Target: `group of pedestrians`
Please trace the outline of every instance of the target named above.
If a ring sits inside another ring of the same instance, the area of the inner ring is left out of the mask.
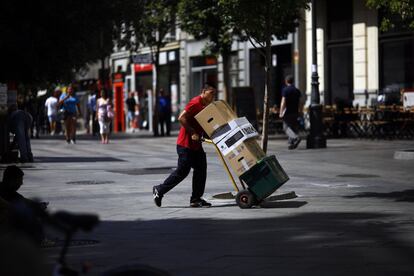
[[[51,134],[55,134],[56,125],[62,115],[63,117],[65,128],[65,136],[67,144],[75,144],[76,140],[77,118],[82,117],[82,111],[80,107],[80,99],[75,95],[73,86],[69,85],[63,94],[58,87],[46,101],[45,104],[47,111]],[[101,144],[108,144],[109,140],[110,124],[114,115],[113,112],[112,103],[108,96],[107,91],[103,89],[100,91],[101,97],[96,100],[96,94],[94,91],[88,101],[88,118],[92,117],[93,133],[95,122],[99,123],[99,130],[101,137]],[[89,120],[87,120],[87,121],[89,125]]]
[[[127,113],[127,124],[130,130],[133,132],[138,129],[144,129],[148,128],[148,107],[146,101],[148,100],[144,97],[139,97],[137,92],[130,92],[125,102]],[[161,136],[170,136],[171,130],[171,117],[172,115],[171,100],[167,92],[162,88],[158,91],[157,113],[158,111],[158,129]]]

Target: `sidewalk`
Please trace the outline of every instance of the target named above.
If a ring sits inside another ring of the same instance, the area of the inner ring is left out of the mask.
[[[31,140],[36,163],[25,165],[25,185],[21,188],[24,195],[49,201],[51,210],[98,213],[102,222],[94,232],[75,236],[99,241],[97,245],[70,247],[68,260],[77,266],[81,261],[90,260],[94,265],[92,276],[109,268],[124,264],[141,263],[167,270],[173,275],[414,275],[412,261],[414,257],[414,169],[414,160],[393,160],[394,150],[414,148],[414,141],[329,140],[327,149],[306,150],[304,140],[295,151],[288,151],[285,139],[269,139],[268,154],[275,154],[290,177],[289,181],[276,192],[277,194],[295,191],[298,197],[294,199],[265,203],[261,208],[242,210],[237,207],[234,201],[213,199],[214,195],[234,190],[211,145],[205,145],[208,161],[208,175],[205,198],[213,203],[213,209],[193,209],[188,207],[191,190],[191,175],[164,197],[162,208],[157,208],[152,201],[151,187],[163,181],[176,165],[175,136],[161,138],[129,133],[114,137],[110,145],[102,145],[93,140],[80,137],[77,145],[67,145],[64,140],[48,139]],[[51,264],[59,248],[44,249]]]

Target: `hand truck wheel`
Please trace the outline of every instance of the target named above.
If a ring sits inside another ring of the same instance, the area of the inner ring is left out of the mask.
[[[238,192],[236,196],[236,202],[238,206],[242,209],[247,209],[252,207],[256,202],[255,196],[248,190],[243,190],[239,192]]]

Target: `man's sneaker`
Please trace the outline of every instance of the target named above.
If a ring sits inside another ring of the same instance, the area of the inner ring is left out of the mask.
[[[301,137],[300,139],[299,137],[295,139],[291,145],[289,145],[288,149],[293,150],[291,149],[296,149],[301,141]]]
[[[190,207],[196,208],[203,207],[211,207],[212,205],[212,204],[208,202],[203,199],[198,199],[200,200],[197,200],[190,202]]]
[[[160,195],[156,187],[157,186],[153,186],[153,190],[154,204],[155,202],[156,206],[161,207],[162,199],[162,195]]]

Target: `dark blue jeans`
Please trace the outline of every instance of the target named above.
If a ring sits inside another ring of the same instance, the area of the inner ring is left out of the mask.
[[[18,110],[18,112],[12,114],[11,124],[10,130],[15,136],[15,140],[17,143],[19,148],[20,156],[21,160],[27,162],[33,158],[31,147],[29,131],[32,121],[31,116],[26,113],[22,111]]]
[[[201,149],[197,151],[191,150],[187,148],[177,145],[178,163],[177,169],[164,181],[164,183],[157,186],[158,191],[161,196],[165,194],[172,189],[188,176],[189,173],[192,167],[193,168],[192,189],[192,195],[190,200],[191,202],[200,199],[204,193],[206,181],[206,177],[207,165],[205,152]]]

